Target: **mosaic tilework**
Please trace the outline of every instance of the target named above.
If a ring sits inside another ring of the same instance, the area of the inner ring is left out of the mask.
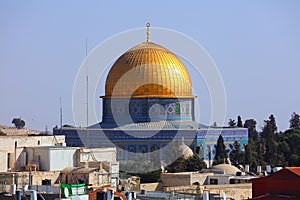
[[[244,145],[248,144],[248,130],[244,128],[205,129],[207,128],[188,130],[181,130],[180,136],[178,136],[178,130],[175,125],[174,127],[169,129],[163,129],[157,132],[154,125],[138,129],[134,126],[131,131],[133,134],[129,135],[120,130],[108,129],[93,129],[89,130],[85,129],[71,129],[65,128],[61,130],[59,129],[53,129],[54,135],[66,135],[66,142],[68,146],[86,146],[87,143],[91,147],[97,147],[118,146],[118,160],[131,159],[135,159],[135,153],[139,152],[141,153],[145,152],[146,153],[154,150],[160,158],[164,158],[164,152],[162,148],[172,140],[176,140],[180,142],[182,138],[181,136],[184,135],[185,142],[189,145],[194,152],[199,149],[201,158],[206,161],[213,161],[215,154],[215,149],[219,133],[221,133],[224,139],[224,143],[228,154],[232,151],[234,141],[239,141],[241,145],[241,150],[244,150]],[[133,137],[133,135],[139,135],[139,137]],[[152,125],[156,123],[148,123]],[[154,136],[147,137],[152,134]],[[130,131],[130,125],[128,129]]]
[[[161,98],[163,99],[155,98],[144,98],[138,99],[140,98],[129,99],[131,100],[119,98],[118,99],[104,98],[103,101],[103,122],[112,122],[116,117],[119,122],[123,120],[125,124],[129,119],[135,122],[145,122],[165,120],[170,121],[178,120],[189,121],[194,119],[193,106],[194,98],[188,99],[173,99]]]

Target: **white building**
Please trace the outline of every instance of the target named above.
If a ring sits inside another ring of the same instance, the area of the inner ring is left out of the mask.
[[[70,167],[98,167],[100,162],[104,162],[105,165],[109,165],[108,168],[112,168],[110,163],[116,163],[116,148],[92,148],[76,147],[54,146],[37,146],[35,147],[27,147],[24,157],[25,156],[27,161],[26,165],[29,169],[31,166],[35,166],[30,170],[45,171],[59,171],[65,168]],[[113,164],[112,169],[115,171],[116,166]],[[117,173],[118,173],[119,166],[117,163]]]
[[[38,147],[27,147],[26,149],[27,165],[25,166],[35,166],[35,170],[40,171],[59,171],[67,167],[71,167],[76,166],[76,152],[78,148],[74,147],[52,146],[42,146]]]
[[[18,135],[14,136],[0,136],[0,145],[1,149],[0,156],[0,172],[4,172],[10,170],[21,170],[25,168],[26,164],[26,157],[24,157],[25,153],[24,154],[24,149],[27,147],[38,146],[65,146],[65,136],[41,136],[37,135],[31,136],[24,135],[20,136],[21,135]]]

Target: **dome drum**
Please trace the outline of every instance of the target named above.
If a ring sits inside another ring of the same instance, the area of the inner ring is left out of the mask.
[[[133,122],[136,123],[142,122],[165,121],[194,121],[194,98],[182,98],[178,99],[170,98],[172,99],[164,98],[133,98],[129,99],[117,98],[103,98],[103,117],[102,121],[108,123],[120,122],[121,124]]]

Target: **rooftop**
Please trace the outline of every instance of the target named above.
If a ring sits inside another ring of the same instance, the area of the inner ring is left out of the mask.
[[[118,124],[108,123],[98,123],[89,127],[90,128],[98,128],[107,129],[120,130],[118,129],[125,130],[142,130],[146,129],[157,130],[176,130],[181,129],[186,130],[193,130],[202,128],[206,128],[208,127],[202,124],[199,124],[193,121],[160,121],[158,122],[153,122],[135,123],[127,124],[118,126]]]
[[[236,175],[237,172],[240,172],[240,170],[234,166],[233,165],[225,164],[219,164],[214,166],[211,168],[221,170],[225,173],[223,174],[227,174]]]
[[[299,176],[300,176],[300,167],[286,167],[285,169],[289,170],[290,171]]]

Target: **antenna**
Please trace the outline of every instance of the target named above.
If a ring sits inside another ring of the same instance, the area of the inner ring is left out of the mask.
[[[60,128],[62,128],[62,97],[60,97]]]
[[[85,54],[86,58],[85,60],[86,70],[86,102],[87,100],[86,107],[87,105],[86,110],[86,127],[88,127],[89,119],[88,120],[89,112],[89,106],[88,108],[89,98],[88,83],[88,69],[87,54],[87,35],[86,38],[86,56]]]

